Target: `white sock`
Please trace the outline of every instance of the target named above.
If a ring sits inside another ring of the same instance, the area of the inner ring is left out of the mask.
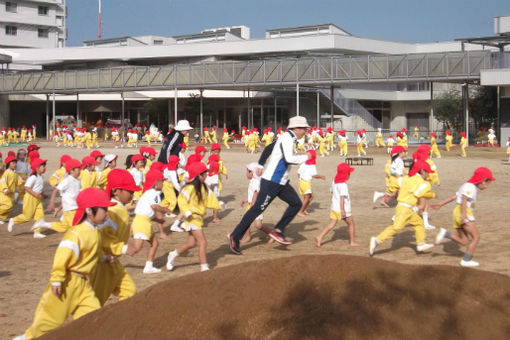
[[[153,266],[153,262],[151,261],[146,261],[145,268],[152,268]]]
[[[207,263],[199,265],[201,266],[201,271],[206,271],[210,269]]]
[[[170,252],[169,253],[170,257],[172,257],[174,259],[179,256],[179,255],[176,249]]]
[[[428,212],[423,212],[422,215],[424,223],[425,226],[429,225],[428,216]]]
[[[178,227],[180,222],[182,222],[176,219],[173,223],[171,227]]]

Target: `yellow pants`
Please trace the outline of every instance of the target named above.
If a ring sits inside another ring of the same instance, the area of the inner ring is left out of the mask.
[[[466,157],[466,152],[465,150],[466,146],[461,145],[461,152],[463,157]]]
[[[44,218],[43,206],[40,198],[37,198],[30,194],[25,194],[23,201],[23,208],[22,213],[13,218],[14,224],[19,224],[31,221],[32,219],[36,222]],[[33,230],[35,234],[42,231],[41,227]]]
[[[328,153],[325,145],[324,144],[320,144],[319,148],[319,152],[321,156],[323,155],[327,155],[330,153]]]
[[[452,143],[448,141],[447,140],[445,145],[446,151],[448,151],[449,153],[451,146],[452,148]]]
[[[139,215],[135,215],[135,216],[132,223],[132,234],[134,239],[151,240],[152,234],[152,223],[151,218],[145,216]]]
[[[311,182],[300,179],[299,184],[299,194],[303,195],[308,194],[312,194],[312,187]]]
[[[191,232],[189,231],[196,230],[202,230],[203,228],[203,218],[201,215],[193,214],[186,218],[184,219],[184,223],[186,231]]]
[[[365,149],[364,151],[363,143],[358,143],[357,145],[357,149],[358,155],[365,154],[366,154]]]
[[[76,319],[95,310],[99,309],[100,305],[91,286],[86,278],[69,273],[66,279],[62,284],[62,293],[60,297],[55,296],[51,290],[51,285],[48,284],[36,310],[33,323],[25,333],[26,339],[32,339],[43,335],[59,327],[65,322],[69,315]]]
[[[76,210],[70,210],[72,211],[67,211],[63,213],[62,218],[60,221],[56,222],[52,222],[50,225],[50,229],[51,229],[57,232],[66,232],[72,225],[72,223]]]
[[[163,189],[162,189],[164,196],[164,198],[161,203],[161,206],[167,208],[172,212],[175,208],[177,203],[177,199],[174,188],[172,183],[165,181],[163,185]]]
[[[393,194],[397,192],[400,188],[399,178],[398,178],[394,176],[390,176],[389,178],[388,185],[386,190],[388,194]]]
[[[11,212],[13,208],[14,204],[14,196],[13,194],[7,195],[4,193],[0,192],[0,220],[6,220]]]
[[[111,294],[117,296],[120,300],[124,300],[133,296],[136,294],[136,285],[121,263],[118,260],[111,264],[102,262],[98,263],[95,275],[91,280],[91,284],[93,288],[101,306],[105,304]]]
[[[25,174],[18,174],[22,179],[22,180],[16,189],[18,192],[18,200],[23,200],[25,193],[25,191],[24,187],[28,176]]]
[[[377,138],[376,141],[376,147],[385,147],[385,145],[382,139],[383,138]]]
[[[228,144],[228,140],[224,140],[223,142],[224,146],[228,149],[230,149],[230,146]]]
[[[348,150],[348,146],[347,142],[341,142],[339,143],[340,153],[342,155],[347,155]]]
[[[462,227],[464,225],[464,221],[462,220],[461,211],[461,205],[457,204],[453,211],[452,215],[453,223],[453,227],[457,229]],[[469,221],[474,222],[475,218],[471,210],[471,209],[466,207],[466,216]]]
[[[92,141],[88,139],[85,141],[87,149],[90,149],[92,146]]]
[[[405,226],[409,224],[413,226],[415,230],[416,241],[418,244],[425,242],[426,236],[425,232],[424,223],[422,219],[417,212],[414,211],[410,208],[400,205],[396,206],[395,218],[394,223],[386,228],[386,229],[377,236],[378,241],[381,243],[388,239],[393,237],[397,233],[401,231]]]
[[[439,158],[441,157],[441,155],[438,148],[437,144],[433,144],[431,145],[431,149],[430,151],[431,155]]]

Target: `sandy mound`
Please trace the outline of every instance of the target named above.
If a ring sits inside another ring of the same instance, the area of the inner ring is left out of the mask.
[[[442,266],[437,267],[404,265],[375,259],[337,255],[321,256],[300,256],[248,263],[212,270],[206,273],[199,273],[156,284],[127,301],[110,305],[65,326],[46,336],[53,339],[212,339],[454,339],[506,339],[510,333],[510,278],[502,275],[476,270]]]

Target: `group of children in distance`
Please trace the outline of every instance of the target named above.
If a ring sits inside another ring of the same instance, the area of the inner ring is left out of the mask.
[[[9,128],[2,127],[0,130],[0,146],[8,146],[12,144],[31,142],[37,137],[36,130],[36,125],[32,125],[32,127],[27,129],[27,128],[24,124],[18,133],[18,128],[7,127]]]

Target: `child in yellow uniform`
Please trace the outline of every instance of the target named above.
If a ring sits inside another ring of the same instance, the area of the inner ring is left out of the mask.
[[[381,206],[389,207],[388,203],[393,197],[397,196],[399,189],[401,185],[402,179],[405,173],[405,169],[403,159],[406,154],[406,150],[402,146],[398,146],[393,147],[390,156],[391,157],[385,167],[386,179],[386,192],[381,192],[375,191],[373,197],[373,203],[375,203],[382,197]]]
[[[81,184],[79,177],[81,170],[81,163],[75,159],[70,159],[66,161],[66,168],[67,174],[58,185],[57,185],[52,193],[49,205],[46,210],[50,211],[54,209],[54,202],[57,192],[60,192],[62,199],[63,216],[60,221],[56,222],[48,223],[43,220],[36,222],[33,228],[49,228],[58,232],[66,232],[72,225],[72,221],[74,217],[77,207],[76,199],[81,189]]]
[[[418,139],[419,137],[419,129],[417,125],[416,126],[415,124],[414,129],[413,137]]]
[[[143,168],[144,168],[145,161],[143,156],[139,154],[135,154],[131,159],[132,165],[130,169],[129,170],[130,173],[133,177],[136,185],[141,188],[143,184],[145,179],[144,178]],[[134,202],[138,201],[143,193],[140,191],[135,192],[135,193],[133,198]]]
[[[314,198],[311,182],[313,178],[325,180],[325,176],[317,174],[316,161],[316,154],[315,150],[307,150],[307,152],[311,157],[305,162],[301,164],[298,170],[299,184],[299,194],[303,195],[304,199],[301,208],[297,214],[297,216],[304,217],[310,214],[306,210],[308,206]]]
[[[144,157],[145,161],[145,163],[143,171],[144,175],[149,171],[153,163],[156,159],[157,153],[153,147],[141,147],[140,150],[140,154]]]
[[[428,163],[430,167],[434,172],[429,174],[427,180],[432,184],[440,185],[438,172],[435,164],[429,157],[430,151],[431,153],[431,148],[425,144],[421,144],[418,148],[413,154],[413,161],[415,162],[420,161],[424,161]],[[433,230],[437,228],[429,223],[429,200],[425,200],[422,211],[422,217],[424,222],[424,226],[426,230]]]
[[[387,141],[387,150],[388,154],[390,154],[395,142],[395,140],[394,140],[392,135],[389,135]]]
[[[93,187],[94,188],[98,188],[98,175],[94,167],[98,164],[91,156],[87,156],[82,159],[82,167],[83,169],[80,174],[81,190]]]
[[[36,132],[37,128],[36,125],[32,125],[32,134],[34,141],[37,137],[37,133]]]
[[[474,214],[471,209],[476,201],[477,191],[487,189],[490,183],[495,180],[490,170],[484,167],[480,167],[475,170],[473,175],[467,182],[463,184],[455,194],[449,198],[437,204],[433,205],[433,209],[438,209],[442,206],[456,199],[456,206],[453,212],[453,226],[456,230],[457,234],[451,235],[446,229],[442,228],[436,236],[436,244],[440,244],[445,237],[461,245],[466,245],[467,249],[460,263],[461,266],[470,267],[474,267],[480,264],[472,259],[475,250],[480,240],[480,235],[476,227]]]
[[[509,156],[509,158],[508,162],[510,163],[510,136],[509,136],[507,141],[506,144],[507,148],[506,152]]]
[[[361,130],[357,130],[357,139],[356,141],[357,145],[357,149],[358,157],[362,156],[361,155],[361,154],[366,155],[366,151],[364,149],[364,142],[363,133]]]
[[[143,193],[136,205],[135,212],[135,217],[132,223],[132,232],[134,240],[133,244],[134,248],[134,254],[138,253],[142,248],[145,241],[149,242],[150,246],[147,256],[147,260],[142,273],[146,274],[158,273],[162,270],[153,266],[153,261],[155,257],[158,246],[158,240],[154,236],[152,230],[152,220],[160,223],[164,223],[161,213],[170,213],[169,209],[161,207],[161,192],[163,185],[164,177],[162,173],[155,170],[151,170],[147,174],[143,189]]]
[[[63,237],[56,251],[50,276],[50,280],[36,310],[32,325],[26,330],[25,334],[14,339],[33,339],[41,336],[61,326],[71,314],[75,320],[101,307],[89,282],[89,278],[95,270],[99,258],[100,236],[96,227],[105,222],[107,215],[107,208],[115,204],[109,201],[104,191],[93,188],[82,191],[77,199],[78,209],[73,221],[73,226]]]
[[[325,235],[334,228],[339,220],[343,220],[347,222],[350,242],[350,246],[354,247],[360,245],[355,242],[355,226],[351,211],[351,202],[348,187],[346,183],[354,169],[346,163],[342,163],[337,166],[337,173],[334,179],[334,181],[331,187],[332,199],[330,210],[330,221],[328,225],[324,227],[320,234],[315,238],[316,246],[321,247],[322,240]]]
[[[0,179],[0,224],[4,224],[12,210],[14,205],[14,198],[16,187],[20,184],[21,180],[15,171],[16,167],[16,160],[13,156],[8,156],[5,160],[6,169],[2,175]]]
[[[376,135],[376,141],[375,143],[377,148],[381,147],[385,147],[385,145],[383,141],[382,130],[381,128],[378,128],[378,131]]]
[[[348,145],[347,141],[346,130],[342,130],[338,132],[339,136],[338,137],[339,148],[340,152],[340,156],[347,156],[348,150]]]
[[[86,131],[84,137],[84,139],[87,149],[90,149],[92,146],[92,135],[90,131]]]
[[[210,133],[211,142],[213,143],[217,143],[218,142],[217,139],[216,126],[214,126],[213,125],[212,130]]]
[[[168,257],[166,266],[168,270],[173,270],[175,258],[192,248],[198,243],[199,247],[198,253],[201,271],[205,271],[209,270],[206,257],[206,252],[207,242],[203,230],[203,217],[206,213],[208,209],[220,209],[225,205],[221,202],[218,202],[213,193],[209,190],[205,184],[208,168],[201,162],[197,162],[190,165],[188,183],[182,190],[178,197],[179,210],[183,213],[185,218],[184,223],[186,230],[189,234],[187,242],[168,254]]]
[[[171,155],[168,160],[168,166],[164,169],[163,174],[165,178],[165,181],[162,188],[164,197],[161,203],[161,206],[167,208],[172,212],[173,212],[177,205],[177,200],[176,191],[180,193],[180,188],[181,189],[177,173],[177,170],[179,162],[179,158],[175,155]],[[184,231],[178,227],[170,230],[178,232]],[[170,213],[167,217],[174,217],[176,216]]]
[[[43,180],[42,176],[46,169],[46,160],[39,159],[35,159],[31,161],[32,174],[31,175],[24,184],[26,192],[23,199],[23,208],[22,213],[9,220],[8,231],[12,232],[14,225],[28,222],[33,219],[36,223],[44,219],[44,213],[41,198],[47,198],[47,196],[43,194]],[[36,238],[43,238],[47,236],[41,233],[42,229],[35,227],[33,237]]]
[[[329,153],[327,150],[327,145],[326,147],[327,139],[323,136],[322,132],[321,132],[318,137],[319,143],[319,152],[321,157],[324,157],[325,155],[329,155]]]
[[[97,127],[94,127],[92,130],[92,147],[99,148],[98,139]]]
[[[62,155],[60,159],[60,168],[57,169],[52,175],[49,179],[49,183],[54,189],[62,180],[67,171],[66,172],[66,168],[65,163],[72,158],[68,155]]]
[[[23,142],[25,142],[27,137],[27,130],[25,125],[24,124],[21,130],[20,136],[20,140]]]
[[[117,164],[116,160],[117,160],[118,156],[113,154],[108,154],[104,156],[104,169],[101,171],[99,179],[99,188],[105,190],[105,189],[107,185],[107,177],[109,173],[112,169],[115,169]]]
[[[465,131],[460,133],[461,139],[459,144],[461,148],[461,157],[467,157],[465,149],[468,145]]]
[[[441,158],[441,155],[438,148],[436,138],[437,140],[437,136],[436,133],[432,132],[430,135],[430,140],[431,148],[430,153],[431,157],[434,156],[438,157],[436,158]]]
[[[230,149],[230,145],[229,147],[228,142],[231,136],[229,135],[228,130],[229,129],[224,128],[223,132],[222,139],[224,146],[228,149]]]
[[[453,140],[453,136],[452,136],[450,131],[448,130],[446,130],[445,134],[445,148],[448,153],[453,145],[452,140]]]
[[[7,146],[7,142],[5,138],[6,134],[5,131],[5,127],[2,127],[1,131],[0,132],[0,146]]]
[[[327,143],[327,150],[329,151],[333,151],[335,147],[334,144],[334,134],[333,130],[331,126],[330,125],[327,129],[326,139]]]
[[[99,261],[95,274],[90,281],[101,306],[105,304],[111,294],[118,296],[119,300],[124,300],[136,294],[136,285],[119,260],[119,257],[124,254],[134,255],[134,247],[128,243],[130,230],[129,219],[129,212],[126,207],[132,200],[133,192],[140,190],[140,188],[136,186],[132,177],[127,170],[121,169],[114,169],[108,173],[106,191],[111,200],[115,205],[108,209],[108,217],[104,224],[98,227],[101,237],[101,245],[103,252],[106,256],[104,261]]]
[[[212,143],[208,129],[208,127],[204,127],[203,135],[204,143]]]
[[[381,244],[386,240],[393,237],[397,233],[401,231],[408,223],[414,227],[417,246],[417,252],[423,252],[433,247],[433,245],[425,243],[426,236],[423,221],[418,213],[421,208],[421,198],[427,199],[436,197],[432,191],[430,183],[426,181],[429,174],[433,172],[428,163],[421,161],[417,161],[413,166],[408,176],[402,182],[397,199],[398,203],[396,207],[394,223],[388,227],[376,237],[372,237],[370,240],[369,252],[370,256],[374,255],[375,248]]]
[[[408,139],[407,132],[406,128],[402,128],[402,146],[406,149],[408,149]]]
[[[19,142],[18,138],[19,134],[16,129],[13,129],[12,134],[12,139],[13,143],[17,143]]]

